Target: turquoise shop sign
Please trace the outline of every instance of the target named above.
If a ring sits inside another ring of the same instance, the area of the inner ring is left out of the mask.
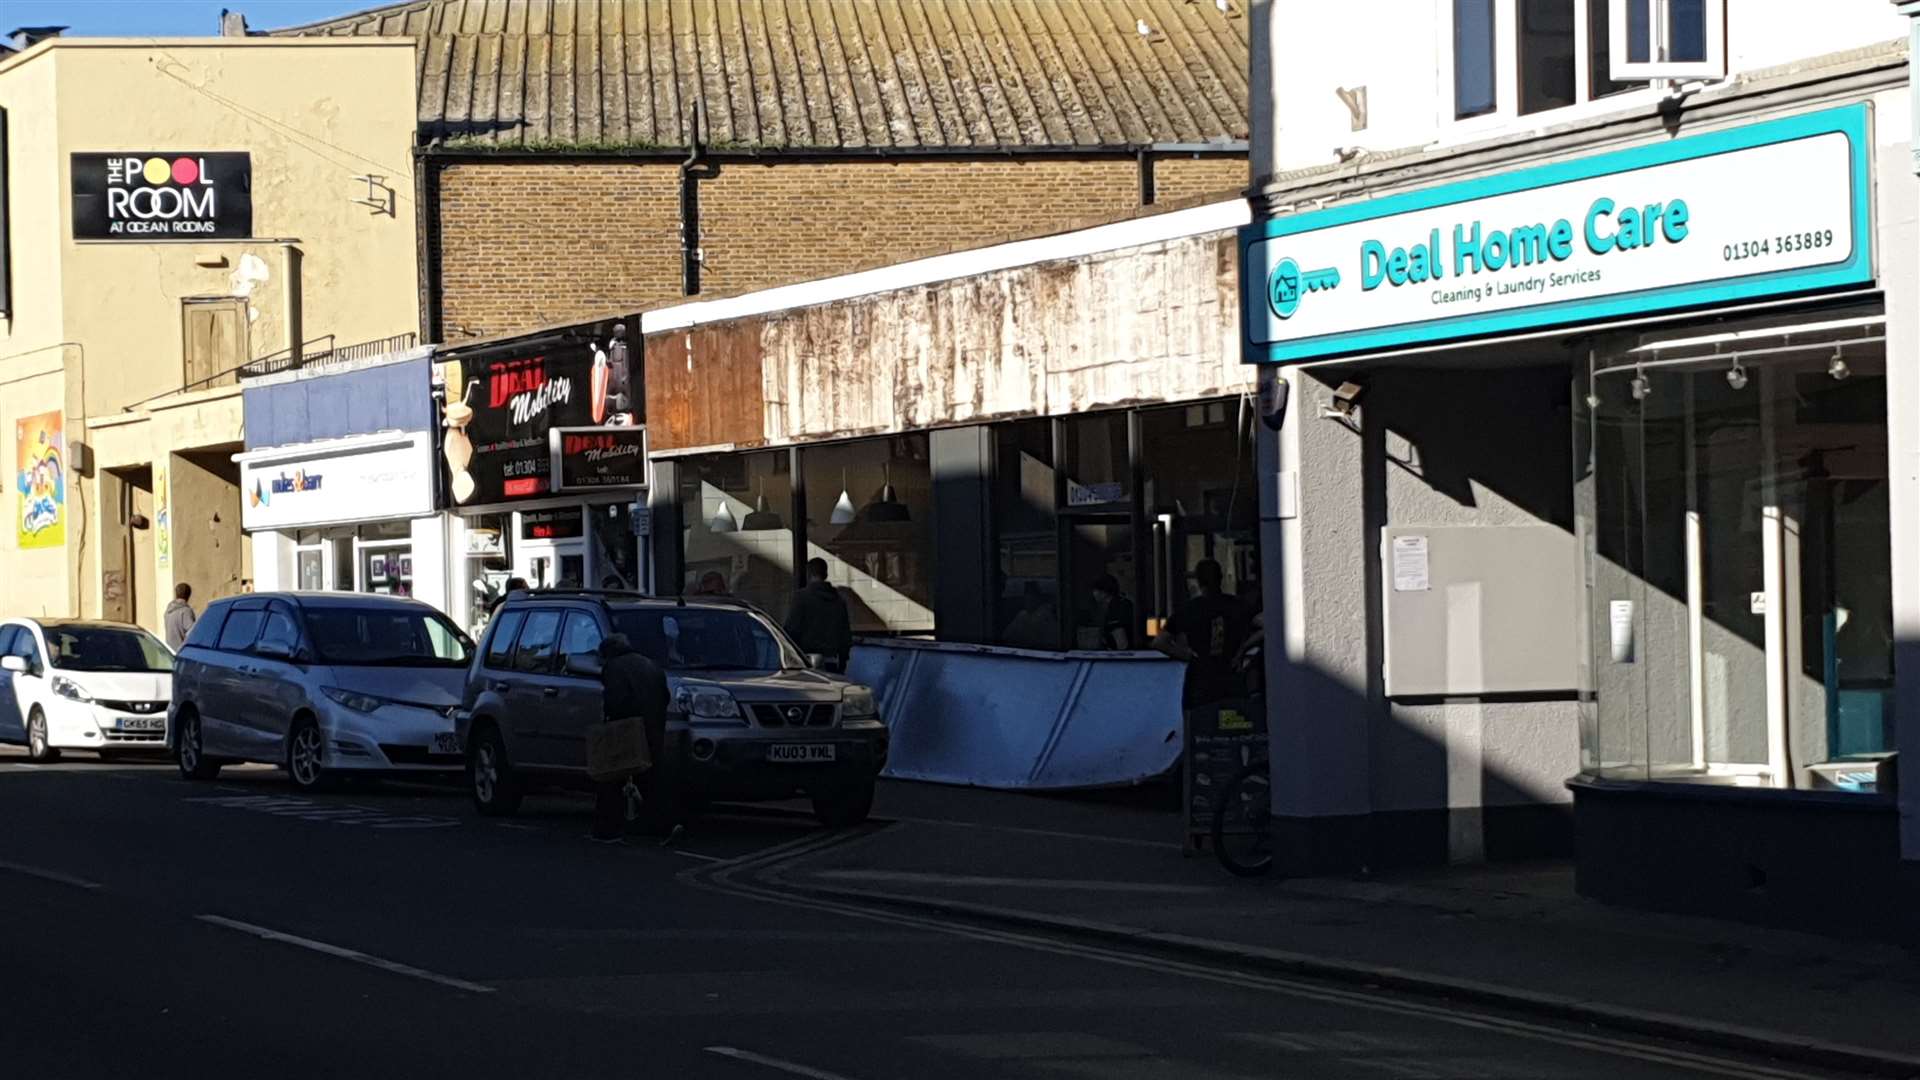
[[[1256,222],[1240,230],[1243,352],[1249,362],[1293,362],[1872,283],[1869,107],[1863,103]]]

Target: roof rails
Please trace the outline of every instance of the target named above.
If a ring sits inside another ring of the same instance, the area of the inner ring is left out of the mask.
[[[536,589],[518,590],[529,595],[558,596],[580,595],[585,596],[610,596],[623,598],[654,599],[658,598],[651,594],[633,590],[607,589],[594,589],[582,587],[542,587]]]

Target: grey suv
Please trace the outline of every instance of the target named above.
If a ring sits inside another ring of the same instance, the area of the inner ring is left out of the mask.
[[[889,741],[870,688],[810,667],[778,625],[748,604],[711,598],[664,599],[617,592],[541,590],[512,594],[490,621],[454,719],[466,750],[470,792],[479,811],[493,816],[514,813],[530,780],[585,781],[586,729],[603,717],[598,649],[605,637],[617,632],[666,670],[672,694],[665,749],[682,771],[682,790],[693,800],[772,800],[810,796],[816,815],[829,825],[853,824],[870,814],[876,777],[885,763]]]

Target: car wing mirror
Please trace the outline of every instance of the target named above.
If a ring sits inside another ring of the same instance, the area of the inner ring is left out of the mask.
[[[28,672],[28,665],[23,657],[11,656],[0,657],[0,669],[14,673],[24,673]]]
[[[806,656],[806,662],[810,668],[819,669],[823,668],[825,664],[825,658],[823,654],[817,653],[808,653]]]
[[[599,657],[592,654],[581,653],[579,654],[569,654],[565,659],[565,670],[568,674],[582,677],[597,678],[602,675],[603,667]]]
[[[262,641],[255,644],[253,651],[260,656],[273,659],[288,660],[292,659],[294,651],[291,647],[284,643],[276,641]]]

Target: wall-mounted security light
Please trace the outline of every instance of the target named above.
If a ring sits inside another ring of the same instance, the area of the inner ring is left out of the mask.
[[[1333,393],[1329,408],[1337,415],[1350,418],[1366,391],[1366,386],[1353,382],[1343,382]]]

